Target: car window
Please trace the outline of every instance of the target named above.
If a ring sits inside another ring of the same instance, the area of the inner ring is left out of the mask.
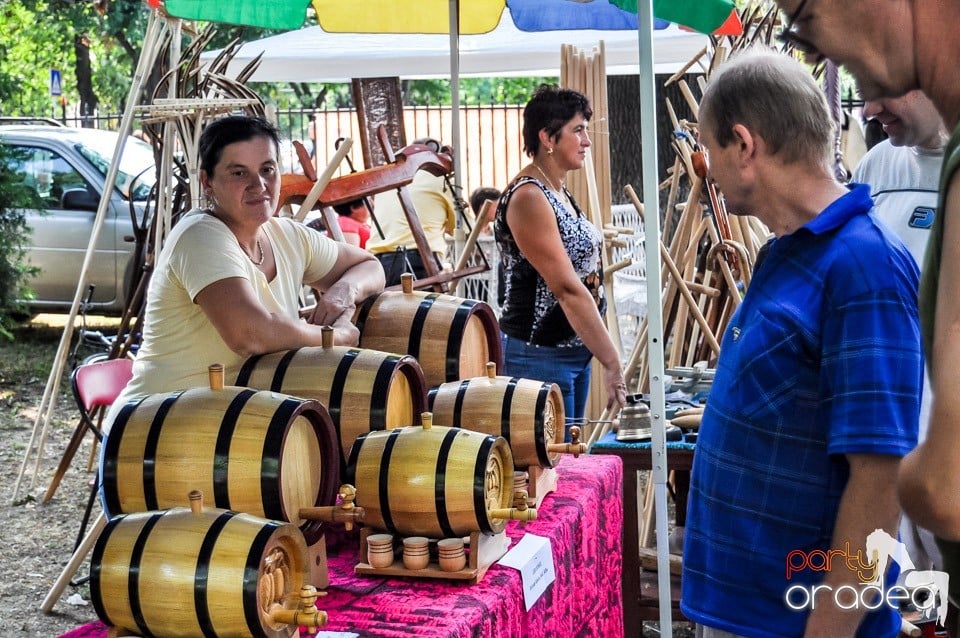
[[[125,198],[140,201],[146,200],[156,179],[153,151],[151,146],[130,136],[125,142],[115,182],[115,186]],[[115,137],[88,137],[75,145],[78,150],[105,178],[110,164],[110,158],[114,155],[116,141]]]
[[[48,149],[26,146],[18,146],[8,162],[8,169],[20,176],[20,181],[29,189],[35,192],[41,201],[49,207],[61,207],[61,199],[65,191],[78,188],[92,190],[86,180],[59,154]]]

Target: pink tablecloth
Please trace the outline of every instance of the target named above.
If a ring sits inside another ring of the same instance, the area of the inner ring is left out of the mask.
[[[559,489],[545,499],[537,520],[524,526],[512,521],[506,531],[514,544],[526,532],[551,538],[557,579],[528,613],[524,607],[519,572],[495,564],[477,585],[426,579],[391,579],[355,576],[352,569],[358,562],[357,536],[353,534],[331,549],[328,564],[331,584],[327,596],[318,600],[318,607],[329,613],[328,631],[352,631],[363,637],[482,638],[518,637],[531,638],[601,637],[612,638],[623,636],[621,581],[621,532],[622,524],[621,461],[615,456],[566,457],[558,466]],[[66,633],[62,638],[105,638],[107,629],[98,621]]]

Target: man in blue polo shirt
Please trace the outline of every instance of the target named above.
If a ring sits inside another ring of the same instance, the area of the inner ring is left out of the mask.
[[[702,421],[690,487],[684,556],[682,608],[704,637],[836,637],[893,638],[900,629],[895,597],[886,596],[898,572],[893,568],[871,589],[866,586],[878,570],[864,548],[869,535],[879,529],[896,538],[899,509],[895,487],[899,461],[916,445],[922,362],[917,306],[918,268],[901,242],[872,217],[868,186],[845,187],[835,179],[832,168],[833,126],[824,97],[806,69],[792,58],[769,51],[751,51],[734,58],[712,75],[700,105],[700,139],[708,153],[710,174],[722,191],[732,214],[755,214],[775,235],[724,335],[714,383]]]

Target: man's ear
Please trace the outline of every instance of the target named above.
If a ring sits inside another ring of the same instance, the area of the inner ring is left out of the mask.
[[[743,124],[735,124],[732,129],[733,137],[734,138],[732,143],[737,145],[738,151],[738,159],[742,162],[746,162],[755,158],[758,148],[759,139]]]

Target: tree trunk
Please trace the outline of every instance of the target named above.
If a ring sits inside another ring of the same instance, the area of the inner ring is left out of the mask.
[[[89,47],[85,37],[79,34],[74,36],[74,46],[76,61],[76,71],[77,87],[79,95],[79,113],[83,119],[83,127],[93,127],[93,117],[96,111],[99,100],[93,89]]]

